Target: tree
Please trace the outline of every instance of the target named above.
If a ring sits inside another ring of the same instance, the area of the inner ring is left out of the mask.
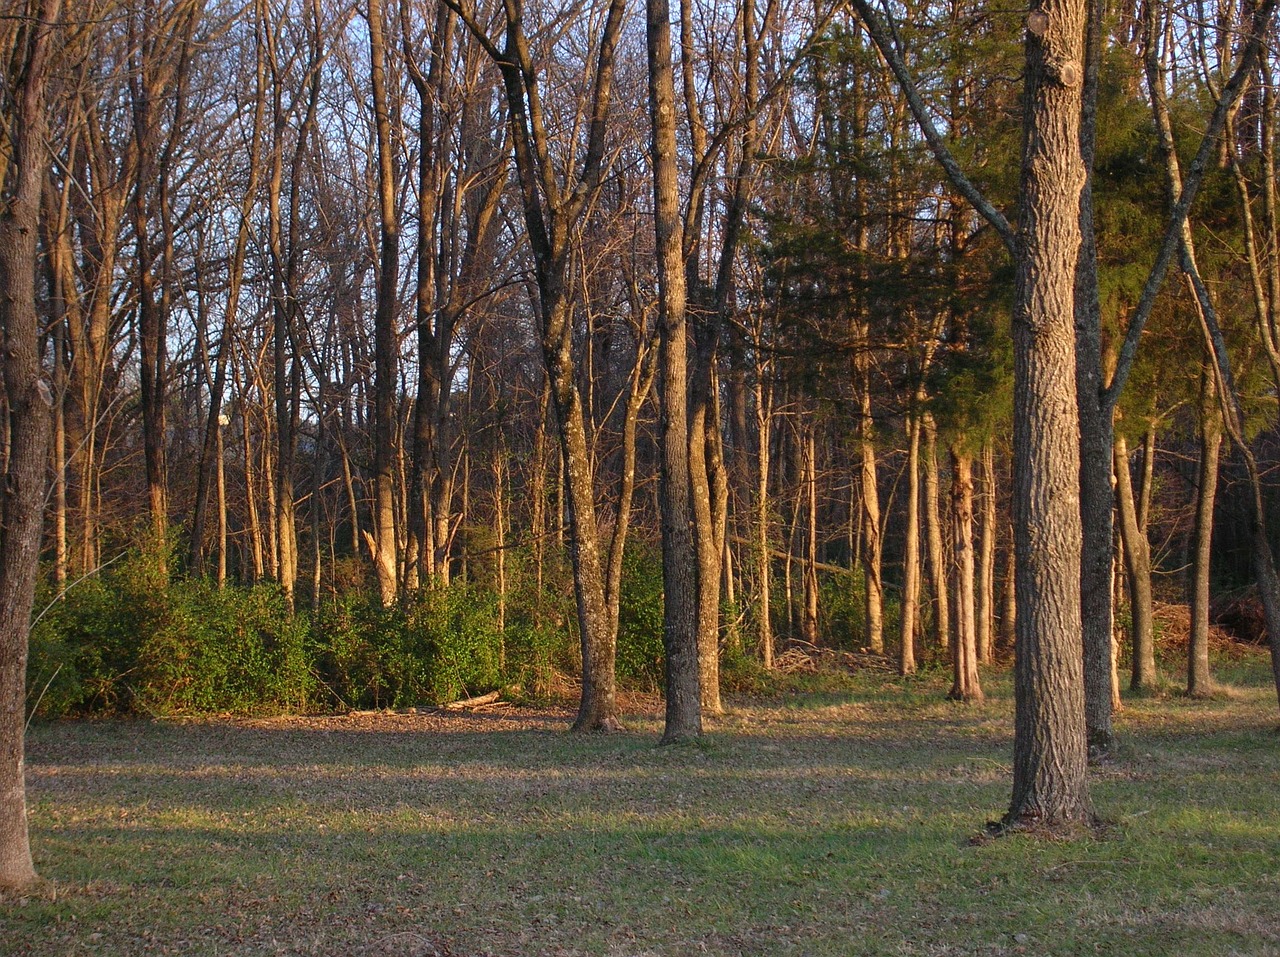
[[[1068,826],[1090,820],[1092,810],[1087,791],[1080,588],[1079,446],[1075,370],[1075,277],[1081,239],[1079,209],[1086,174],[1079,141],[1087,4],[1081,0],[1033,4],[1028,20],[1024,106],[1024,139],[1013,319],[1015,372],[1013,501],[1018,601],[1015,684],[1016,704],[1013,796],[1005,825]]]
[[[44,0],[24,7],[5,71],[13,84],[3,105],[8,146],[0,190],[0,331],[2,335],[4,400],[9,420],[9,442],[0,491],[0,890],[24,890],[37,882],[31,855],[26,813],[24,759],[26,664],[45,503],[52,395],[41,364],[36,296],[37,239],[46,165],[46,90],[51,71],[52,44],[60,13],[61,0]]]
[[[661,517],[663,552],[664,612],[663,637],[666,683],[666,716],[663,743],[673,743],[702,735],[698,641],[715,640],[714,635],[699,634],[699,566],[692,529],[686,325],[687,294],[679,214],[674,81],[670,31],[670,10],[666,0],[647,0],[646,15],[656,244],[658,257],[660,353],[662,420]]]

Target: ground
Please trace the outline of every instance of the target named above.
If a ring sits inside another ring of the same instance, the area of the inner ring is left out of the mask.
[[[1212,701],[1191,701],[1174,693],[1126,701],[1118,757],[1092,771],[1092,795],[1108,826],[1073,840],[981,839],[983,824],[1003,814],[1010,790],[1011,700],[1006,676],[987,675],[988,703],[976,707],[945,702],[946,675],[936,672],[908,681],[869,671],[784,698],[733,701],[701,744],[658,749],[659,703],[639,696],[628,701],[627,731],[616,735],[570,736],[568,707],[246,720],[56,722],[31,727],[28,768],[32,834],[38,869],[54,884],[46,893],[0,903],[0,955],[284,954],[476,957],[538,955],[1171,954],[1280,954],[1280,736],[1262,651],[1237,652],[1223,665],[1236,690]]]

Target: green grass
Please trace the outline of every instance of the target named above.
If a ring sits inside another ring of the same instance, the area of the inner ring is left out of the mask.
[[[55,882],[56,893],[0,903],[0,953],[32,955],[257,954],[390,955],[592,955],[1243,954],[1280,954],[1280,761],[1275,700],[1261,652],[1234,663],[1232,694],[1201,702],[1173,694],[1132,699],[1117,722],[1123,741],[1117,758],[1092,772],[1091,793],[1109,827],[1062,843],[1023,836],[974,842],[985,821],[1001,816],[1010,788],[1011,700],[1007,674],[987,675],[988,703],[977,708],[946,703],[943,675],[907,681],[869,674],[798,697],[736,703],[698,745],[659,749],[657,714],[632,715],[620,736],[571,736],[563,712],[511,710],[487,716],[379,715],[241,722],[59,722],[31,728],[28,771],[33,844],[40,873]]]

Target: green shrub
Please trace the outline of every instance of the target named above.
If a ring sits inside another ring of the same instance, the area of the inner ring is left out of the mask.
[[[348,596],[316,616],[313,634],[317,671],[330,696],[345,707],[403,707],[422,704],[436,704],[491,690],[503,684],[503,636],[498,627],[495,595],[465,583],[424,589],[401,604],[384,609],[375,599]]]
[[[306,648],[308,633],[306,617],[291,612],[280,591],[273,586],[217,588],[204,580],[171,585],[166,616],[141,642],[135,696],[136,708],[151,714],[280,711],[304,711],[311,705],[314,686]]]
[[[662,686],[664,653],[663,642],[664,595],[661,556],[656,548],[637,543],[625,554],[620,594],[617,651],[617,672],[619,679],[630,682],[647,690],[656,690]]]

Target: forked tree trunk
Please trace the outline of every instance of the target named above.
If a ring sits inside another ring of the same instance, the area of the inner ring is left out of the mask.
[[[3,381],[9,421],[9,445],[0,492],[0,889],[21,891],[37,883],[30,848],[25,796],[25,687],[28,643],[41,540],[53,396],[41,368],[36,293],[37,241],[47,133],[45,89],[50,69],[51,36],[60,13],[60,0],[42,0],[28,26],[21,30],[7,74],[15,79],[6,132],[10,153],[6,179],[0,185],[0,327],[3,331]]]
[[[876,454],[872,432],[871,402],[870,389],[864,378],[861,399],[861,414],[859,418],[861,500],[862,504],[863,568],[866,592],[866,615],[867,645],[873,653],[884,653],[883,623],[882,535],[881,516],[878,487]]]
[[[1154,651],[1150,557],[1149,543],[1141,526],[1130,475],[1127,442],[1122,434],[1115,437],[1114,464],[1122,543],[1128,587],[1131,625],[1132,674],[1130,688],[1135,691],[1151,691],[1158,682]]]

